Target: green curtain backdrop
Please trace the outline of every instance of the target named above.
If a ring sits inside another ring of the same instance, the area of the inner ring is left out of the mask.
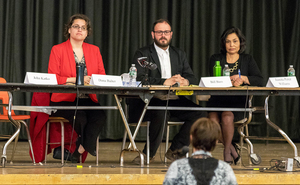
[[[247,40],[246,53],[252,54],[263,74],[266,84],[268,77],[285,76],[288,65],[293,64],[296,70],[296,74],[299,81],[300,67],[299,63],[300,53],[300,1],[294,0],[25,0],[0,0],[0,76],[6,78],[8,82],[23,82],[26,72],[47,72],[49,54],[52,46],[65,41],[63,34],[64,25],[70,16],[76,13],[86,14],[92,20],[93,34],[88,40],[89,43],[99,46],[103,57],[106,73],[110,75],[119,75],[128,71],[135,50],[141,47],[152,43],[151,32],[153,22],[160,18],[166,18],[170,20],[174,32],[171,44],[186,51],[191,67],[198,78],[208,75],[208,60],[211,55],[219,52],[219,38],[224,29],[230,26],[239,27],[245,35]],[[294,141],[299,141],[299,97],[270,97],[270,116]],[[101,133],[101,139],[122,139],[124,128],[118,111],[107,111],[108,119],[106,126]],[[30,105],[32,93],[15,92],[13,104],[22,105]],[[100,100],[101,104],[108,105],[115,105],[114,97],[101,95]],[[0,124],[1,133],[13,132],[13,128],[6,124]],[[251,130],[261,136],[266,133],[265,125]],[[255,104],[263,105],[263,97],[255,97]],[[277,136],[276,132],[270,129],[270,136]],[[26,138],[24,130],[22,130],[21,138]],[[262,115],[258,121],[263,121]]]

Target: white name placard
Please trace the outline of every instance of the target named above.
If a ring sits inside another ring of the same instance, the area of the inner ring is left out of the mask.
[[[289,76],[285,77],[269,77],[266,87],[273,87],[290,88],[294,88],[299,87],[297,80],[298,79],[294,76]]]
[[[27,72],[25,77],[24,82],[26,84],[44,84],[53,85],[57,85],[57,81],[56,76],[55,74],[43,73]]]
[[[102,75],[92,74],[91,78],[90,85],[103,86],[123,86],[121,78],[121,76],[107,75]]]
[[[219,77],[201,77],[201,78],[199,86],[202,87],[232,87],[232,84],[229,76],[223,76]]]

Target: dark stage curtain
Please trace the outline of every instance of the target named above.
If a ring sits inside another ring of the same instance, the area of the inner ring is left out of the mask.
[[[267,82],[268,77],[285,76],[289,64],[293,64],[296,70],[296,74],[299,80],[300,68],[299,62],[300,54],[300,1],[294,0],[119,0],[50,0],[0,0],[0,76],[6,78],[8,82],[23,82],[26,72],[47,72],[49,54],[52,46],[65,41],[63,34],[64,25],[70,16],[76,13],[86,14],[92,20],[93,35],[87,39],[89,43],[99,46],[103,57],[106,73],[110,75],[119,75],[128,71],[134,53],[138,48],[152,43],[151,32],[153,22],[160,18],[166,18],[170,20],[174,32],[172,44],[186,51],[191,67],[198,78],[208,75],[208,60],[211,55],[219,52],[219,39],[223,30],[230,26],[239,27],[245,35],[247,40],[246,53],[253,55],[264,76],[264,82]],[[299,140],[299,97],[270,97],[270,118],[277,124],[294,140]],[[118,111],[107,111],[108,119],[105,129],[101,133],[101,139],[122,139],[124,128]],[[14,95],[14,104],[21,105],[30,105],[32,93],[15,93]],[[114,96],[99,96],[101,104],[108,105],[115,105]],[[265,126],[252,128],[253,134],[262,135],[266,133]],[[1,124],[1,133],[11,132],[13,130],[10,125]],[[255,97],[255,104],[263,105],[264,97]],[[270,129],[270,136],[277,136],[276,132]],[[24,130],[22,130],[21,138],[26,138]],[[145,131],[138,137],[144,139]],[[263,122],[263,114],[259,120]]]

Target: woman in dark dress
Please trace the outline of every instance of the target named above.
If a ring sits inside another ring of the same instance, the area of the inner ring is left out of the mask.
[[[246,41],[245,37],[238,28],[230,27],[224,31],[221,37],[221,53],[212,55],[209,62],[209,69],[211,77],[213,73],[213,67],[216,61],[220,61],[220,65],[221,65],[223,69],[226,63],[230,69],[230,78],[233,86],[237,87],[238,86],[248,85],[255,86],[263,86],[263,78],[259,69],[255,61],[252,56],[247,54],[242,54],[245,50],[246,46]],[[234,122],[243,119],[243,113],[232,112],[230,111],[225,111],[221,112],[209,112],[209,118],[221,124],[222,134],[221,140],[224,145],[224,161],[225,161],[231,164],[234,162],[236,164],[240,157],[235,148],[232,144],[232,140],[234,133]],[[208,106],[213,107],[243,107],[247,104],[245,96],[212,96],[208,102]],[[240,75],[238,74],[238,70],[240,70]]]

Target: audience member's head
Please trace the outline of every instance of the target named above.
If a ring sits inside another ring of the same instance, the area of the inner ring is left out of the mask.
[[[196,120],[192,126],[191,129],[190,133],[191,143],[194,149],[199,150],[209,151],[213,151],[216,145],[217,141],[220,137],[221,135],[221,129],[219,124],[207,118],[201,118],[197,120]]]

